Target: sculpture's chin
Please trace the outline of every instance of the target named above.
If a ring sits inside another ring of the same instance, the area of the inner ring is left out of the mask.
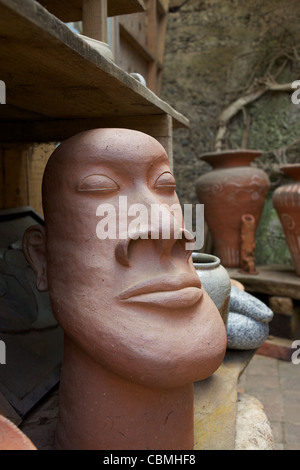
[[[89,304],[86,309],[81,306],[80,312],[67,313],[63,300],[57,305],[53,305],[54,309],[60,312],[58,320],[70,339],[91,359],[102,367],[124,379],[148,387],[159,387],[163,388],[178,387],[209,377],[221,364],[225,354],[226,346],[226,332],[224,323],[215,305],[204,290],[201,301],[192,307],[168,312],[164,311],[133,308],[132,304],[120,308],[120,304],[115,304],[114,308],[99,310],[99,306]],[[88,311],[88,316],[83,315]],[[75,317],[79,322],[74,322]]]

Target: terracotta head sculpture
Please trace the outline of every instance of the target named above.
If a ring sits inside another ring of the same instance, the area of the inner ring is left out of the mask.
[[[59,419],[56,440],[57,448],[78,449],[191,449],[193,445],[193,382],[209,377],[222,363],[226,346],[226,336],[224,324],[216,307],[203,289],[192,264],[191,253],[186,248],[189,235],[183,227],[182,214],[170,214],[169,207],[178,203],[174,180],[164,148],[153,138],[140,132],[124,129],[97,129],[79,134],[61,144],[48,161],[43,180],[43,200],[45,227],[33,226],[24,234],[24,251],[37,276],[37,285],[40,290],[49,290],[53,312],[65,333],[65,349],[61,380]],[[119,206],[125,202],[130,209],[136,204],[149,209],[156,203],[165,209],[158,221],[144,220],[130,231]],[[164,224],[168,224],[170,237],[162,237]],[[106,224],[107,236],[100,236],[100,229]]]

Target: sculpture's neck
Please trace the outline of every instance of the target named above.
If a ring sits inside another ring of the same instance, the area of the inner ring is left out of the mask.
[[[193,450],[193,384],[174,389],[162,389],[148,388],[125,380],[111,373],[89,358],[66,337],[65,342],[65,350],[60,387],[59,408],[59,415],[55,447],[59,449],[69,449],[130,450],[134,449],[155,450]]]

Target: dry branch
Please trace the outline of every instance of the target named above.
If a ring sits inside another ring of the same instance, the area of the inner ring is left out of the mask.
[[[219,127],[216,135],[215,144],[215,151],[222,151],[223,144],[227,131],[230,120],[240,111],[246,106],[259,98],[263,95],[268,91],[279,91],[283,92],[288,91],[292,91],[292,83],[279,84],[270,78],[256,80],[256,86],[242,96],[237,99],[226,108],[221,114],[219,120]]]

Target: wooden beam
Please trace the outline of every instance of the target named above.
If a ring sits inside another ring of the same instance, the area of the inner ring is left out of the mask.
[[[42,203],[42,196],[41,192],[42,180],[45,167],[48,160],[55,148],[55,144],[36,144],[31,147],[30,153],[28,151],[27,166],[28,190],[28,205],[36,210],[39,214],[43,214]]]
[[[161,125],[163,124],[164,126],[165,131],[163,136],[160,135],[158,136],[153,135],[161,144],[165,149],[168,156],[171,170],[172,172],[174,168],[173,159],[173,130],[172,119],[169,115],[165,115],[161,117],[163,122]]]
[[[169,5],[169,0],[157,0],[157,10],[162,14],[166,14],[168,13]]]
[[[2,204],[2,208],[11,208],[25,206],[29,206],[28,197],[28,186],[27,163],[28,151],[30,151],[30,145],[13,145],[12,147],[4,150],[3,167],[3,179],[4,177],[3,185],[4,195]]]
[[[121,116],[100,118],[86,119],[56,120],[20,121],[1,121],[0,128],[0,143],[23,142],[59,142],[80,132],[91,129],[107,127],[126,128],[133,129],[148,133],[151,135],[162,137],[169,135],[169,119],[165,119],[166,114],[157,114],[159,115],[129,116]]]
[[[40,4],[44,7],[51,13],[64,22],[74,22],[82,20],[83,0],[38,0]],[[144,0],[108,0],[108,10],[107,12],[109,17],[126,14],[130,14],[144,11],[145,9]]]
[[[122,19],[119,20],[120,37],[126,40],[137,52],[139,54],[145,59],[149,62],[154,62],[155,58],[153,54],[150,51],[150,50],[140,43],[136,37],[130,32],[122,22]]]
[[[83,0],[82,12],[83,30],[84,35],[103,42],[107,42],[107,0]]]
[[[0,129],[0,142],[7,144],[14,142],[42,142],[60,142],[80,132],[91,129],[107,127],[124,128],[137,130],[148,134],[156,138],[165,148],[170,160],[171,165],[173,160],[172,137],[173,122],[172,117],[164,114],[147,116],[127,116],[110,118],[65,120],[35,121],[1,122]]]

